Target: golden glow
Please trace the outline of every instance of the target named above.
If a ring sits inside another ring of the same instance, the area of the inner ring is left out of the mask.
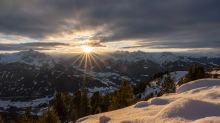
[[[84,52],[88,53],[92,51],[92,47],[84,46],[83,49]]]

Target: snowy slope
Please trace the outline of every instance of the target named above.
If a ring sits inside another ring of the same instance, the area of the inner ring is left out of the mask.
[[[173,123],[183,123],[187,122],[200,123],[219,123],[220,121],[220,79],[203,79],[201,80],[194,81],[181,86],[177,90],[178,93],[172,94],[166,94],[161,97],[156,97],[151,99],[147,101],[143,101],[129,107],[109,112],[99,114],[95,115],[92,115],[79,119],[76,123],[122,123],[162,123],[166,122]]]
[[[156,91],[158,93],[162,87],[163,82],[164,83],[162,78],[161,80],[161,84],[160,82],[158,86],[158,83],[157,85],[158,79],[156,80],[151,82],[151,83],[150,87],[146,87],[145,91],[143,92],[141,96],[143,97],[150,94],[150,93],[154,93],[154,95],[154,96],[158,96],[155,94]],[[185,71],[178,71],[174,72],[171,72],[170,75],[172,79],[174,76],[175,80],[174,78],[175,83],[177,83],[179,79],[185,77],[185,75],[189,72]],[[164,75],[163,78],[168,76],[166,75]]]
[[[55,60],[50,56],[43,53],[38,52],[31,49],[28,51],[21,51],[17,53],[10,54],[0,55],[0,63],[4,63],[2,64],[9,63],[13,63],[18,62],[25,63],[31,65],[40,66],[45,63],[49,64],[50,65],[51,65],[58,62]]]

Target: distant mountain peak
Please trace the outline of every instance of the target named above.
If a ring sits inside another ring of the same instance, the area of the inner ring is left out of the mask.
[[[21,51],[17,53],[14,53],[6,55],[5,56],[4,58],[0,59],[0,63],[8,63],[21,62],[26,63],[31,65],[40,66],[41,66],[43,62],[44,63],[53,64],[57,62],[49,55],[44,54],[46,53],[41,53],[37,51],[35,51],[32,49],[25,51]]]

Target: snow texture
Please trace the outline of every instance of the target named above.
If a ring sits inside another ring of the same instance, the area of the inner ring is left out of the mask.
[[[154,97],[147,101],[141,101],[134,105],[121,109],[109,112],[92,115],[79,119],[76,123],[117,123],[175,123],[184,123],[188,122],[195,123],[220,123],[220,79],[203,79],[201,80],[193,81],[179,87],[177,90],[178,93],[170,94],[166,94],[161,97]]]

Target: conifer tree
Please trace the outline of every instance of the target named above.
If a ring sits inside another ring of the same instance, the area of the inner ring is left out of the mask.
[[[95,111],[94,114],[102,113],[101,112],[101,108],[98,106]]]
[[[190,81],[194,81],[193,80],[205,78],[207,75],[206,74],[206,70],[205,72],[204,66],[195,64],[193,70],[192,69],[191,65],[190,67],[187,74],[186,74],[185,78],[184,83],[186,83]]]
[[[16,123],[12,120],[10,120],[6,123]]]
[[[77,91],[75,95],[74,102],[74,107],[76,114],[76,119],[77,119],[82,117],[81,108],[82,98],[81,91]]]
[[[20,113],[17,117],[17,122],[15,123],[24,123],[25,121],[25,116],[24,116],[21,114]]]
[[[211,66],[209,70],[209,72],[212,72],[213,71],[213,67]]]
[[[92,109],[91,113],[94,114],[96,113],[94,112],[99,113],[102,111],[98,112],[96,111],[99,106],[100,111],[102,109],[100,108],[102,105],[102,94],[98,91],[94,93],[93,94],[91,98],[91,103]]]
[[[25,113],[25,120],[23,120],[27,123],[33,123],[33,116],[30,109],[28,108]]]
[[[61,121],[63,122],[61,123],[66,123],[70,121],[72,114],[71,115],[73,108],[73,97],[68,93],[70,92],[66,92],[62,94],[63,93],[60,93],[56,94],[56,97],[54,101],[54,105],[53,107],[57,112]]]
[[[0,114],[0,123],[4,123],[4,120]]]
[[[119,91],[116,92],[116,95],[113,96],[112,104],[109,108],[110,112],[112,110],[114,110],[126,107],[131,105],[135,103],[135,100],[133,98],[133,88],[130,87],[128,82],[129,80],[127,78],[126,76],[126,78],[122,80],[121,86],[122,87],[118,86],[119,87]]]
[[[101,107],[101,111],[104,112],[108,111],[108,107],[110,106],[110,103],[112,99],[110,94],[105,94],[107,95],[103,96],[103,101],[102,102],[103,106]]]
[[[41,117],[37,116],[34,121],[34,123],[44,123],[45,122],[43,117]]]
[[[198,73],[198,68],[196,62],[193,69],[193,76],[191,80],[196,80]]]
[[[61,123],[61,120],[60,122],[59,117],[56,111],[54,110],[56,109],[51,109],[50,103],[47,109],[48,110],[44,112],[43,116],[42,116],[44,120],[42,120],[43,122],[41,123]]]
[[[168,72],[167,77],[164,78],[164,83],[162,84],[163,92],[164,93],[175,93],[176,91],[176,86],[174,80],[174,78],[171,78],[171,76],[169,74]]]
[[[214,78],[218,78],[219,75],[218,74],[214,74],[213,77]]]
[[[92,110],[90,103],[90,101],[88,95],[88,90],[87,89],[83,89],[82,98],[82,100],[81,105],[82,103],[81,108],[82,115],[83,117],[91,114],[91,108]]]

